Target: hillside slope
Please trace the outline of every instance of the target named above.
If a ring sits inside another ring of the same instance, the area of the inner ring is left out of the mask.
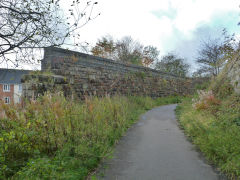
[[[189,136],[192,141],[203,153],[207,159],[217,167],[231,179],[240,179],[240,58],[237,52],[229,61],[220,75],[216,78],[212,80],[208,89],[204,91],[202,89],[192,100],[185,101],[178,107],[177,112],[179,119],[179,121],[185,132]]]

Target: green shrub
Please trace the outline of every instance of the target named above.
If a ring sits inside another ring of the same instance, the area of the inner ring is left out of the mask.
[[[229,98],[222,99],[221,104],[217,105],[218,106],[217,111],[213,112],[207,108],[197,110],[192,106],[192,102],[189,100],[182,103],[177,109],[177,114],[181,125],[184,129],[186,133],[199,148],[209,160],[216,164],[217,166],[231,178],[236,179],[240,178],[240,153],[239,149],[240,145],[240,128],[239,124],[240,110],[240,96],[233,94],[227,97]]]
[[[0,104],[0,109],[4,112],[0,120],[0,179],[12,178],[15,179],[83,179],[95,168],[102,158],[106,157],[112,150],[112,147],[123,134],[138,118],[141,113],[155,106],[179,101],[179,97],[161,98],[154,100],[148,97],[124,97],[120,96],[100,98],[88,98],[83,102],[75,102],[65,99],[62,94],[57,94],[53,95],[48,93],[34,101],[26,102],[25,106]]]
[[[159,106],[169,104],[177,104],[182,102],[182,100],[187,98],[188,97],[174,96],[167,96],[169,97],[165,97],[157,98],[155,101],[157,106]]]

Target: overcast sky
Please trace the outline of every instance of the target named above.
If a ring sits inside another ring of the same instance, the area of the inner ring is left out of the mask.
[[[130,36],[135,40],[137,40],[145,46],[150,45],[156,46],[160,51],[160,56],[166,55],[169,52],[175,52],[179,55],[187,59],[192,66],[191,71],[193,72],[197,67],[195,61],[197,55],[197,51],[201,42],[209,38],[218,38],[222,36],[222,29],[226,28],[230,34],[233,33],[240,35],[240,26],[237,25],[240,20],[239,0],[95,0],[98,2],[93,11],[93,16],[101,12],[101,15],[80,29],[81,39],[82,42],[87,41],[92,47],[101,36],[111,35],[115,39],[119,39],[125,36]],[[65,0],[63,6],[69,14],[68,11],[71,1]],[[40,66],[25,65],[24,68],[33,69],[39,69]],[[89,0],[80,0],[81,4],[83,5]],[[69,5],[65,4],[69,1]]]
[[[236,24],[240,21],[239,14],[240,10],[239,8],[240,0],[146,0],[98,0],[98,4],[93,12],[97,13],[99,12],[102,14],[82,28],[81,33],[82,40],[94,45],[97,39],[105,35],[111,35],[115,38],[120,38],[124,36],[130,36],[145,45],[155,45],[160,51],[160,55],[164,55],[168,52],[175,51],[181,56],[187,58],[189,62],[195,67],[193,62],[196,55],[196,50],[199,46],[199,42],[210,37],[221,37],[222,29],[225,28],[231,33],[239,34],[240,27]]]

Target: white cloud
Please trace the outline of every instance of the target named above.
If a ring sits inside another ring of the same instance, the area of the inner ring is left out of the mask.
[[[94,42],[103,35],[110,34],[116,38],[120,38],[123,36],[130,35],[134,38],[148,44],[152,44],[160,48],[164,47],[163,41],[166,41],[166,38],[174,36],[174,32],[177,30],[179,31],[189,38],[191,37],[193,31],[202,24],[206,24],[211,23],[211,18],[215,14],[222,11],[238,11],[238,3],[234,0],[193,0],[163,0],[159,1],[155,0],[142,1],[132,0],[123,0],[119,1],[113,0],[99,0],[99,10],[102,14],[97,19],[87,25],[82,30],[82,38],[93,43]],[[158,17],[152,14],[153,11],[166,11],[171,11],[175,10],[176,16],[175,18],[170,18],[166,16]]]
[[[173,2],[176,2],[172,0],[173,5],[177,10],[178,14],[175,20],[174,21],[177,28],[184,33],[188,33],[192,31],[200,24],[206,23],[210,23],[211,17],[216,13],[223,11],[227,11],[232,10],[236,11],[238,7],[238,2],[229,0],[225,1],[217,1],[211,0],[213,1],[205,0],[198,0],[194,1],[190,0],[181,0],[181,4],[175,3]]]
[[[82,41],[86,41],[94,45],[98,38],[108,34],[117,39],[129,35],[146,45],[153,45],[158,47],[162,55],[176,48],[181,40],[185,40],[185,42],[189,42],[198,34],[194,33],[196,29],[204,25],[213,24],[212,20],[216,14],[221,15],[222,12],[239,12],[239,2],[236,0],[146,0],[95,0],[99,2],[94,11],[95,15],[101,11],[101,15],[89,23],[81,29],[81,35]],[[66,0],[67,3],[71,1]]]

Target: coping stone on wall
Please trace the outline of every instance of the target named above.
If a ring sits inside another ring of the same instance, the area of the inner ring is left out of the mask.
[[[64,58],[74,56],[78,58],[77,63],[83,64],[88,66],[92,66],[96,68],[99,64],[105,63],[107,69],[108,67],[110,71],[111,70],[114,70],[114,67],[118,67],[118,70],[121,70],[127,72],[131,69],[131,71],[140,72],[148,72],[153,74],[154,75],[160,75],[165,77],[168,78],[187,79],[184,77],[180,77],[173,74],[163,72],[153,69],[145,67],[132,64],[125,64],[109,59],[95,56],[87,54],[69,50],[63,49],[61,48],[52,47],[48,48],[44,48],[44,58],[42,61],[42,70],[44,71],[48,69],[48,63],[52,62],[48,62],[53,57]]]

